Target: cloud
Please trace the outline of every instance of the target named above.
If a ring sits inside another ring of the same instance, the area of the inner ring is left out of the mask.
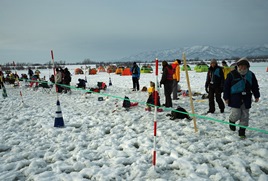
[[[86,58],[102,59],[119,58],[145,51],[184,47],[182,46],[203,45],[207,44],[216,46],[225,45],[262,44],[268,43],[268,24],[266,19],[268,16],[268,2],[264,0],[250,1],[252,0],[221,1],[207,0],[201,1],[197,0],[185,1],[181,1],[171,0],[167,2],[159,0],[135,1],[110,1],[106,0],[102,1],[91,1],[85,0],[73,1],[69,0],[63,1],[38,1],[31,0],[21,1],[17,0],[11,1],[4,0],[1,4],[0,11],[0,20],[1,24],[0,33],[0,46],[2,54],[0,62],[15,58],[28,59],[25,55],[30,54],[34,57],[39,57],[52,48],[58,49],[62,55],[62,59],[76,59],[80,60]]]

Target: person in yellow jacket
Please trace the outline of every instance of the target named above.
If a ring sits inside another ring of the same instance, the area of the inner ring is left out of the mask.
[[[223,59],[222,64],[224,76],[224,81],[226,79],[228,74],[230,73],[231,69],[232,68],[228,66],[226,61],[224,60]]]
[[[173,96],[173,100],[178,100],[177,94],[178,92],[178,84],[180,81],[180,68],[181,60],[177,59],[172,63],[173,73],[173,84],[172,88]]]

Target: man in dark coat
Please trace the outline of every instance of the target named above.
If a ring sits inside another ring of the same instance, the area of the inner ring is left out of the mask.
[[[245,58],[241,58],[237,63],[237,68],[229,73],[226,79],[224,87],[224,99],[226,103],[231,108],[231,113],[229,117],[230,124],[229,126],[232,131],[236,131],[236,127],[231,124],[235,124],[240,119],[240,125],[245,126],[240,128],[238,133],[241,138],[245,138],[245,129],[249,124],[249,109],[251,108],[252,100],[252,93],[255,98],[255,102],[258,102],[260,95],[258,82],[254,73],[249,70],[250,65],[248,60]]]
[[[224,102],[223,101],[221,97],[221,94],[223,90],[224,84],[224,75],[222,69],[222,68],[217,65],[217,61],[214,59],[212,59],[210,65],[207,75],[205,86],[206,92],[208,93],[209,101],[209,109],[207,113],[214,113],[215,111],[215,104],[214,97],[216,97],[216,102],[217,102],[220,109],[220,112],[223,113],[225,108]]]
[[[173,70],[171,65],[170,65],[165,61],[163,61],[162,64],[163,68],[163,72],[162,77],[160,82],[160,86],[162,83],[164,86],[165,103],[164,106],[168,108],[168,107],[172,107],[172,101],[171,97],[173,82]]]
[[[140,68],[138,66],[136,62],[135,63],[134,61],[133,66],[131,69],[132,77],[133,87],[133,91],[139,91],[139,86],[140,88],[139,84],[140,74]]]
[[[63,71],[63,84],[67,85],[65,86],[70,86],[71,78],[71,74],[68,69],[67,66]],[[66,93],[71,90],[70,87],[64,87],[63,90],[64,88],[64,93]]]
[[[33,72],[29,66],[28,71],[29,78],[31,81],[33,74]]]

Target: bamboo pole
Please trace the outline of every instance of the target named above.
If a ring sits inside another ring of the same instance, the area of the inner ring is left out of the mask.
[[[192,114],[195,115],[194,107],[193,102],[191,89],[189,77],[188,73],[188,69],[187,67],[185,54],[183,52],[183,57],[184,67],[186,75],[186,77],[188,88],[189,95],[191,108],[192,110]],[[196,133],[198,131],[196,122],[196,118],[197,117],[193,116],[194,124],[194,128]]]

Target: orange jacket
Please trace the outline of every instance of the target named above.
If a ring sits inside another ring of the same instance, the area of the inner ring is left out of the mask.
[[[173,75],[173,80],[181,81],[180,80],[180,66],[177,61],[174,61],[172,64],[172,68],[176,70],[174,72]]]

